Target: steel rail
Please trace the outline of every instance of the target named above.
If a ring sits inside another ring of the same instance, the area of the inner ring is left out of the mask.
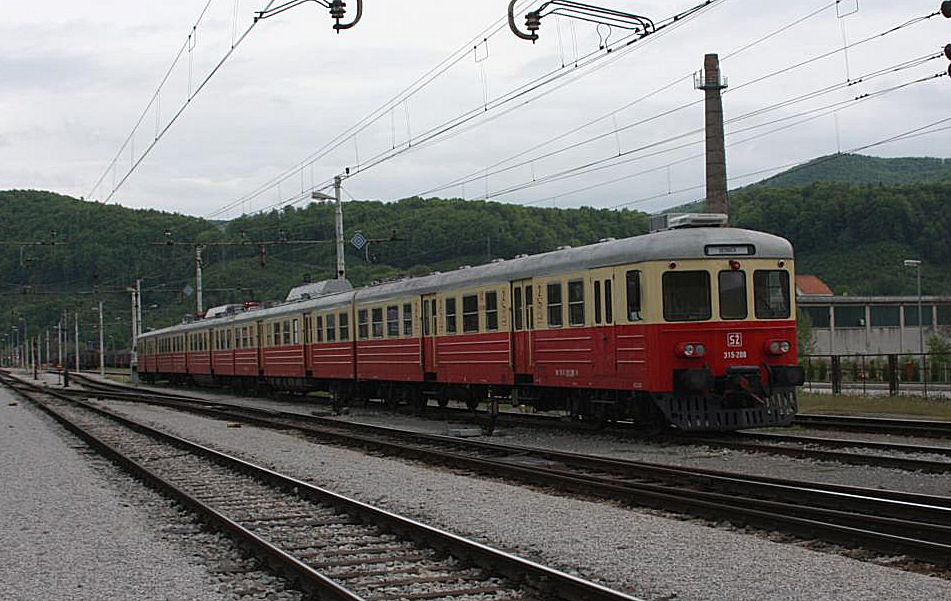
[[[75,403],[132,429],[251,476],[256,479],[309,500],[328,504],[370,523],[382,525],[386,530],[411,538],[465,561],[473,563],[543,593],[548,598],[574,601],[641,601],[634,597],[475,542],[341,495],[139,423],[102,408],[76,401],[65,395],[21,381],[11,385],[4,377],[4,383],[23,394],[23,387]],[[313,591],[322,599],[339,599],[343,601],[364,601],[360,597],[314,570],[296,558],[243,528],[237,523],[160,477],[77,425],[48,405],[37,402],[41,408],[108,457],[145,480],[178,499],[201,514],[218,528],[257,550],[267,561],[279,564],[283,572],[302,582],[307,590]]]
[[[665,438],[679,444],[698,444],[741,451],[763,453],[813,460],[898,469],[907,471],[943,474],[951,473],[951,461],[945,461],[826,450],[813,448],[789,447],[751,442],[757,440],[772,442],[787,442],[841,448],[865,448],[897,451],[905,453],[930,454],[951,457],[951,447],[920,446],[904,444],[809,437],[794,435],[741,431],[730,437],[714,437],[695,435]],[[156,391],[131,389],[120,384],[107,383],[81,376],[80,380],[91,390],[107,391],[117,399],[121,396],[129,400],[135,400],[145,395],[159,400],[167,395]],[[511,423],[530,427],[565,428],[565,422],[557,418],[506,413],[501,415],[501,423]],[[170,393],[166,396],[188,402],[212,405],[218,402],[198,397]],[[473,417],[472,411],[447,409],[456,417]],[[630,435],[626,430],[610,430],[619,435]],[[572,426],[570,422],[566,425],[570,429],[585,429],[584,426]]]
[[[951,499],[909,493],[747,476],[731,473],[648,464],[451,438],[283,412],[205,402],[199,405],[155,398],[151,401],[220,418],[237,419],[270,427],[293,428],[324,440],[435,462],[567,491],[719,519],[727,519],[772,530],[780,526],[794,534],[817,537],[852,546],[859,544],[885,553],[904,552],[926,561],[945,565],[951,557]],[[813,506],[793,503],[788,500],[817,504]],[[473,456],[472,450],[490,456]],[[553,465],[539,465],[539,461],[557,463]],[[399,443],[381,437],[398,438]]]
[[[910,419],[812,414],[798,414],[794,420],[794,425],[815,428],[831,428],[851,431],[874,432],[944,438],[951,438],[951,421]]]

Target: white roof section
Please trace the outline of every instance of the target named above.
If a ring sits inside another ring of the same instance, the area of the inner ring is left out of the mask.
[[[374,302],[451,290],[596,268],[643,262],[711,258],[706,248],[712,246],[749,247],[749,254],[743,254],[745,258],[790,259],[794,257],[792,245],[785,239],[768,233],[734,228],[701,227],[668,230],[619,240],[607,239],[599,243],[481,265],[444,273],[439,273],[356,289],[350,289],[317,297],[241,313],[231,318],[241,321],[266,319],[287,314],[330,309],[346,306],[355,299],[359,302]],[[200,322],[149,332],[145,337],[211,327],[208,322]],[[345,280],[329,280],[325,282],[344,282],[350,286]]]
[[[292,288],[284,302],[293,302],[311,299],[335,293],[349,291],[354,288],[349,281],[345,279],[333,279],[312,283],[306,284]]]

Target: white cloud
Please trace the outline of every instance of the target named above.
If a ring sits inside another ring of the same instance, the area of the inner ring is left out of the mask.
[[[203,215],[241,197],[298,162],[411,83],[506,12],[505,0],[474,2],[366,0],[364,20],[352,30],[333,35],[325,9],[310,3],[260,23],[115,197],[123,204]],[[0,188],[41,188],[79,196],[87,193],[125,139],[206,0],[98,2],[92,14],[88,5],[57,0],[8,6],[0,40]],[[422,192],[465,175],[585,123],[700,68],[704,52],[728,53],[830,3],[826,0],[783,3],[725,0],[721,5],[578,80],[511,112],[489,111],[442,142],[403,155],[349,180],[346,188],[358,198],[394,199]],[[832,9],[747,52],[723,61],[732,89],[724,98],[729,118],[911,58],[938,52],[947,41],[947,20],[938,17],[874,41],[832,57],[757,85],[742,86],[760,76],[843,46],[843,38],[852,43],[937,9],[935,0],[866,0],[858,13],[840,21]],[[538,45],[517,40],[506,29],[490,39],[484,62],[469,55],[414,98],[320,161],[239,208],[254,211],[381,153],[508,90],[596,50],[599,37],[592,25],[546,18]],[[831,115],[728,150],[730,174],[735,176],[866,144],[946,116],[949,81],[943,78],[840,110],[837,123]],[[635,207],[653,209],[692,200],[699,192],[667,193],[702,183],[702,161],[687,159],[702,148],[697,144],[607,170],[499,197],[510,202],[556,202],[561,206],[608,206],[655,197]],[[191,54],[171,76],[161,98],[161,110],[150,112],[114,174],[118,179],[170,117],[264,1],[239,0],[237,23],[233,19],[235,0],[214,0]],[[696,106],[566,153],[444,191],[440,195],[481,196],[687,131],[702,125],[702,107]],[[606,132],[701,98],[686,80],[548,149]],[[759,118],[760,122],[882,89],[948,68],[942,58],[916,68],[863,83]],[[949,137],[937,135],[875,149],[875,154],[949,156]],[[692,2],[640,2],[638,12],[660,18]],[[575,194],[565,193],[652,169],[651,173]],[[626,2],[602,0],[603,5],[624,9]],[[97,196],[112,186],[111,172]]]

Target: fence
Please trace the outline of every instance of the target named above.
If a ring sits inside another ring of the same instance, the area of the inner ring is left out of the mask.
[[[806,382],[803,389],[836,394],[847,392],[866,394],[897,394],[930,395],[951,397],[951,353],[927,353],[923,354],[858,354],[836,355],[802,355],[799,362],[804,367]]]

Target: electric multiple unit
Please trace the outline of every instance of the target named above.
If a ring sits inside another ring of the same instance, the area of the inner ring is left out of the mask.
[[[721,227],[694,227],[695,223],[709,224],[709,215],[672,219],[675,229],[541,254],[355,289],[344,281],[332,281],[279,306],[222,312],[216,317],[145,333],[139,339],[138,374],[147,381],[166,379],[210,385],[265,387],[282,390],[327,390],[341,403],[360,398],[382,398],[395,403],[423,404],[459,400],[473,407],[490,398],[544,410],[566,410],[579,420],[630,420],[645,424],[662,422],[682,430],[730,430],[753,426],[789,424],[796,412],[796,387],[803,382],[803,370],[797,365],[793,249],[787,240],[761,232]]]

